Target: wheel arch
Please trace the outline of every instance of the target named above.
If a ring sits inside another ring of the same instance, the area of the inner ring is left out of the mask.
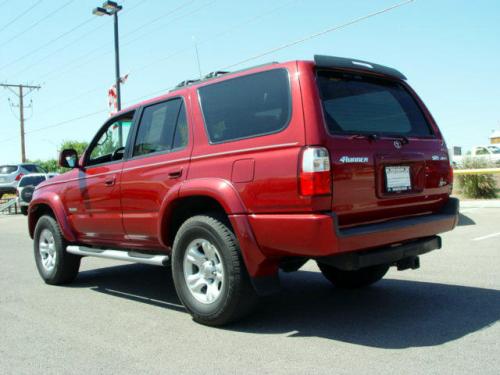
[[[212,179],[204,178],[202,179],[196,179],[185,182],[170,191],[163,201],[160,211],[160,216],[158,232],[160,240],[163,246],[171,247],[176,233],[182,223],[189,217],[196,215],[216,212],[227,218],[227,223],[230,225],[229,215],[244,213],[246,209],[241,200],[237,192],[229,181],[221,179]]]
[[[67,219],[67,216],[64,208],[59,196],[54,193],[47,193],[41,196],[38,196],[30,203],[28,211],[28,225],[30,238],[33,238],[36,225],[39,219],[44,215],[51,215],[58,223],[65,239],[70,242],[74,242],[76,239],[73,231]]]

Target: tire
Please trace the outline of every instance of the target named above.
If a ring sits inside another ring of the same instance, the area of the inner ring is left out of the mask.
[[[62,285],[72,282],[76,277],[78,273],[80,265],[81,257],[66,252],[67,241],[64,238],[57,222],[52,216],[44,215],[38,221],[35,228],[34,237],[34,253],[36,265],[39,273],[45,283],[53,285]]]
[[[20,210],[23,215],[26,216],[28,215],[28,206],[20,206]]]
[[[211,326],[221,326],[235,321],[250,313],[256,305],[258,298],[252,286],[241,256],[239,245],[236,237],[224,218],[216,215],[193,217],[185,221],[178,230],[174,241],[172,259],[172,272],[175,288],[179,298],[196,322]]]
[[[389,269],[389,265],[381,265],[373,266],[352,271],[341,270],[329,265],[323,263],[317,262],[317,264],[324,277],[337,287],[347,289],[353,289],[365,287],[373,284],[382,279]]]

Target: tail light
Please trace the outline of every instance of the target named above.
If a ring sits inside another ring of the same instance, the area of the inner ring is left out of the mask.
[[[299,184],[300,194],[304,196],[322,195],[331,194],[331,177],[330,162],[328,150],[322,147],[307,147],[302,151],[301,165],[299,177]]]
[[[19,181],[24,175],[25,174],[21,173],[16,176],[15,181]]]

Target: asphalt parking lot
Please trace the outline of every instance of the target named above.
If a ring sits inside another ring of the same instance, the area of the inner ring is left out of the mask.
[[[2,374],[140,373],[257,374],[344,374],[465,373],[500,374],[500,225],[500,209],[470,208],[462,211],[460,226],[453,232],[443,235],[444,248],[421,257],[421,270],[399,272],[391,270],[383,281],[373,287],[360,291],[335,290],[321,275],[311,261],[300,272],[282,275],[283,293],[266,300],[250,319],[228,328],[217,329],[201,326],[193,322],[179,303],[168,271],[164,268],[85,258],[75,284],[65,287],[46,286],[39,277],[33,259],[31,239],[27,236],[26,217],[0,215],[0,370]]]

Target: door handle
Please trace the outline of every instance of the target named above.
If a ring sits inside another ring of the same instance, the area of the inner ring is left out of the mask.
[[[115,183],[116,178],[117,177],[114,176],[106,178],[104,182],[105,186],[113,186]]]
[[[169,178],[172,179],[178,178],[182,176],[182,174],[183,170],[181,169],[179,170],[173,171],[168,173]]]

